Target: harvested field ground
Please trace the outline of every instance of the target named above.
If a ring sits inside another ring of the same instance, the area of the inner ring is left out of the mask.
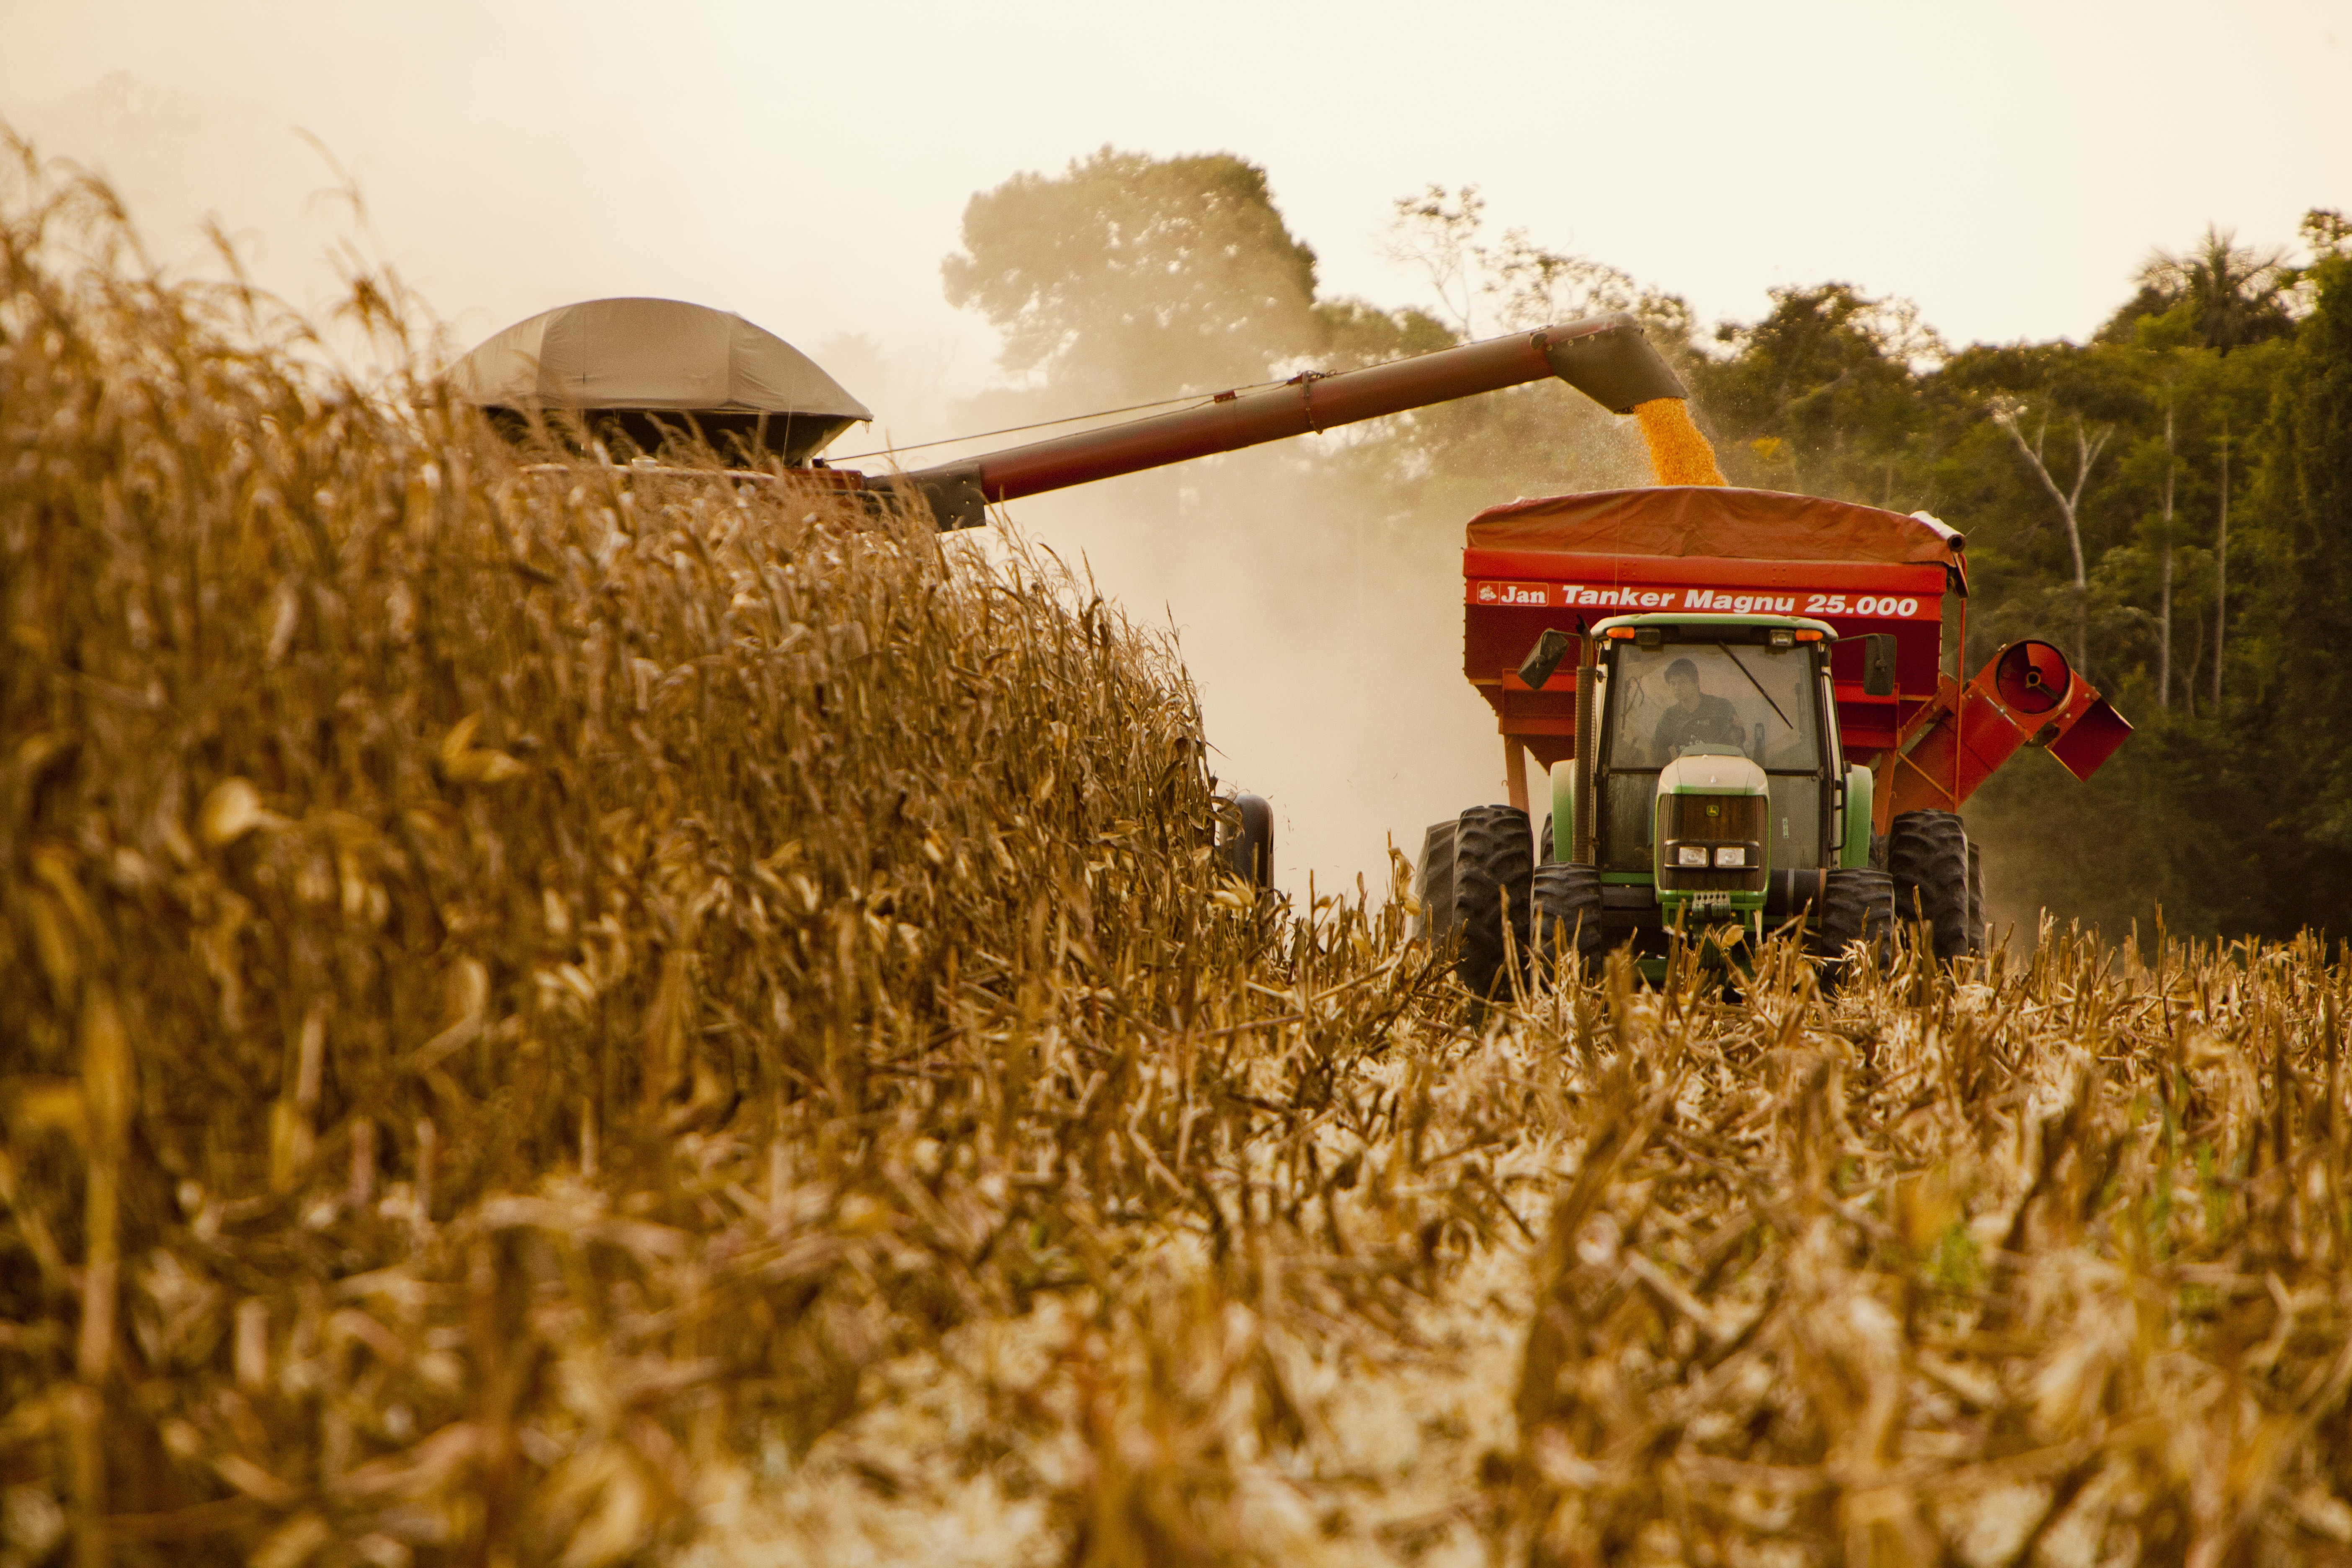
[[[582,468],[533,472],[425,386],[342,384],[266,302],[144,282],[101,201],[25,177],[0,234],[0,1563],[2232,1563],[2352,1562],[2352,1130],[2343,1058],[2352,974],[2317,946],[2124,949],[2046,926],[2032,956],[1942,971],[1904,949],[1836,992],[1784,944],[1736,1001],[1687,967],[1660,992],[1609,972],[1476,1013],[1406,931],[1409,889],[1262,908],[1213,870],[1202,833],[1214,810],[1192,699],[1170,652],[1033,558],[989,570],[814,491]]]

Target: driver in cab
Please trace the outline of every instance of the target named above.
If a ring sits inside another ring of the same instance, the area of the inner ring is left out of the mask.
[[[1678,658],[1665,669],[1664,678],[1671,700],[1656,728],[1654,738],[1655,753],[1662,763],[1679,754],[1684,748],[1696,743],[1739,744],[1738,725],[1732,703],[1725,697],[1702,693],[1697,668],[1689,658]]]

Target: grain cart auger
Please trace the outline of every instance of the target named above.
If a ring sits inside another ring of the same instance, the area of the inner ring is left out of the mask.
[[[857,493],[877,505],[892,499],[927,506],[941,531],[983,524],[989,505],[1555,377],[1617,413],[1639,415],[1664,479],[1720,479],[1684,408],[1685,389],[1629,315],[1618,314],[1497,337],[1392,363],[1338,373],[1303,372],[1275,388],[1216,393],[1188,407],[906,473],[872,475],[826,466],[815,454],[850,425],[871,419],[867,409],[799,351],[738,316],[673,300],[616,298],[563,307],[509,327],[478,346],[450,371],[449,386],[517,439],[654,455],[672,442],[700,443],[749,465],[739,477],[757,480],[783,475]],[[1271,812],[1246,796],[1223,842],[1234,870],[1267,886],[1272,872]]]
[[[1980,864],[1958,810],[1985,778],[2025,745],[2044,747],[2078,778],[2087,778],[2124,742],[2131,727],[2049,642],[2007,644],[1973,678],[1962,679],[1967,578],[1963,537],[1931,517],[1790,494],[1714,486],[1663,486],[1512,502],[1471,521],[1465,552],[1465,673],[1495,710],[1504,741],[1509,805],[1476,806],[1427,832],[1418,875],[1426,932],[1462,929],[1461,978],[1480,994],[1500,983],[1507,937],[1524,953],[1562,943],[1581,962],[1628,941],[1654,978],[1675,927],[1729,947],[1800,919],[1812,951],[1826,957],[1883,935],[1896,918],[1926,922],[1939,959],[1980,951],[1984,939]],[[1530,836],[1526,756],[1549,769],[1549,821]]]

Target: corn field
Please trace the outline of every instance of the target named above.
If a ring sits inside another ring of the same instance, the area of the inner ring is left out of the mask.
[[[2352,1563],[2352,1125],[2343,1063],[2352,964],[2316,945],[2121,945],[2053,923],[1990,960],[1939,968],[1904,942],[1828,977],[1782,941],[1734,988],[1687,955],[1653,989],[1622,958],[1475,1005],[1409,928],[1409,880],[1283,902],[1227,881],[1209,845],[1217,805],[1193,699],[1173,651],[1033,551],[992,565],[805,483],[523,461],[421,376],[360,385],[300,321],[245,289],[156,279],[107,195],[16,153],[0,246],[0,1565],[747,1563],[1759,1564]],[[356,277],[349,311],[398,357],[406,327],[395,288]]]

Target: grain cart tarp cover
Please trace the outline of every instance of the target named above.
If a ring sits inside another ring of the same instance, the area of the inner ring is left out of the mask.
[[[732,313],[673,300],[617,297],[567,305],[512,325],[479,344],[451,369],[449,382],[457,394],[499,417],[517,419],[572,413],[595,425],[615,423],[649,453],[660,447],[665,429],[693,428],[722,452],[739,444],[750,455],[771,450],[789,464],[804,461],[852,424],[870,420],[870,411],[811,360],[780,338]]]
[[[1466,542],[1471,552],[1729,558],[1774,563],[1821,562],[1935,564],[1960,572],[1964,540],[1940,523],[1868,506],[1790,493],[1715,486],[1691,486],[1594,492],[1517,501],[1484,511],[1469,522]]]

